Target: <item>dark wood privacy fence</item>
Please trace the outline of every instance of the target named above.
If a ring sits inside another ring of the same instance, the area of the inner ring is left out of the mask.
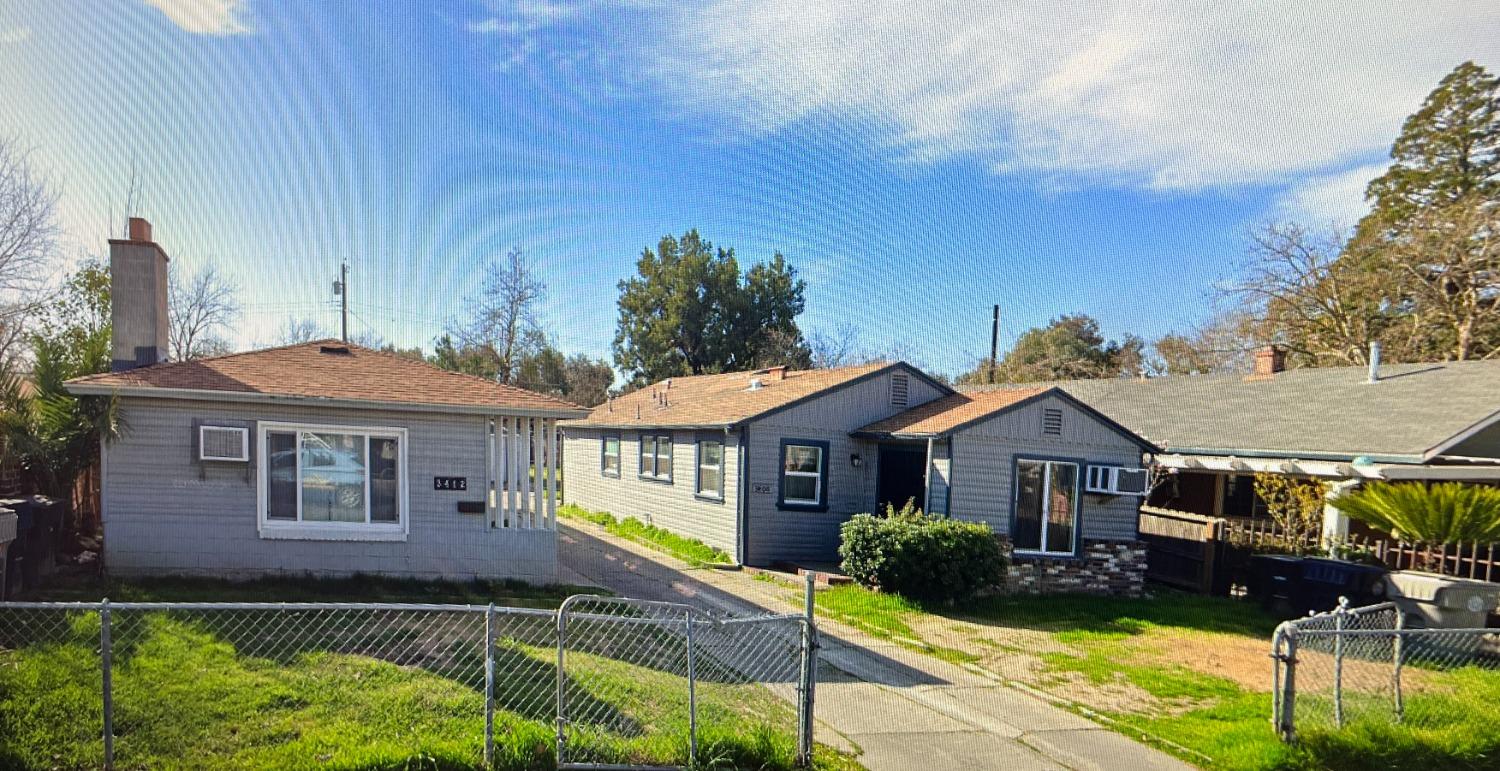
[[[1229,520],[1143,505],[1140,514],[1140,539],[1148,545],[1148,579],[1205,594],[1228,594],[1233,586],[1245,584],[1251,555],[1260,553],[1327,554],[1317,532],[1295,537],[1268,520]],[[1423,544],[1354,534],[1333,546],[1334,553],[1348,560],[1380,563],[1392,570],[1419,570],[1457,577],[1500,582],[1500,544],[1463,543],[1453,544]]]

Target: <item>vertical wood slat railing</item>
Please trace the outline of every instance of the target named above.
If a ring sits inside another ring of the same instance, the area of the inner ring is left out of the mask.
[[[499,416],[490,419],[487,506],[490,527],[512,529],[553,529],[555,525],[558,462],[560,458],[556,419],[515,416]]]

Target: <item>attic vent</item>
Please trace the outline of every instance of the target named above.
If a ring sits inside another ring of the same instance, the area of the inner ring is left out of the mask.
[[[350,353],[349,347],[344,345],[322,345],[319,349],[320,353],[324,354],[347,355]]]
[[[1042,433],[1045,435],[1056,436],[1060,436],[1062,432],[1063,414],[1061,409],[1053,408],[1044,408],[1042,415]]]
[[[909,401],[909,379],[907,374],[903,373],[894,373],[892,376],[890,394],[890,403],[892,406],[903,407],[907,406]]]

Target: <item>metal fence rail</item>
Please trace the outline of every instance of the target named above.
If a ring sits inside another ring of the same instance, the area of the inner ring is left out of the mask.
[[[1282,739],[1293,742],[1302,731],[1336,731],[1365,723],[1409,727],[1414,729],[1469,724],[1479,731],[1500,731],[1500,712],[1487,708],[1473,709],[1475,702],[1488,706],[1500,691],[1500,629],[1408,629],[1403,614],[1392,602],[1351,609],[1345,599],[1336,610],[1283,623],[1273,635],[1273,725]]]
[[[794,743],[799,761],[811,760],[810,700],[816,629],[805,615],[714,616],[688,606],[597,597],[574,597],[557,610],[475,605],[356,603],[0,603],[0,706],[34,722],[10,733],[13,740],[30,730],[56,748],[0,746],[0,760],[24,751],[49,752],[47,764],[70,767],[137,765],[163,742],[152,737],[217,716],[231,729],[249,732],[276,710],[317,703],[317,709],[349,708],[354,699],[388,698],[391,712],[472,733],[476,764],[495,765],[498,735],[535,745],[529,754],[557,751],[557,761],[637,764],[645,760],[688,766],[727,731],[772,731]],[[422,752],[427,737],[406,725],[378,736],[400,751]],[[215,716],[183,715],[188,701],[206,702]],[[48,719],[49,709],[58,716],[41,731],[35,721]]]

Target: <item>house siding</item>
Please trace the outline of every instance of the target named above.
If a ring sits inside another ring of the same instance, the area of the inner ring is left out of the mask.
[[[841,524],[854,514],[874,510],[876,493],[876,443],[848,436],[856,429],[945,395],[925,379],[902,367],[908,375],[909,394],[906,406],[891,405],[891,372],[855,383],[753,422],[748,426],[749,497],[747,502],[748,548],[747,565],[765,565],[780,561],[807,562],[836,560]],[[828,442],[827,511],[785,510],[778,507],[782,441],[799,439]],[[859,469],[852,466],[849,457],[856,452],[866,460]]]
[[[634,430],[613,431],[567,427],[565,431],[564,474],[564,501],[592,511],[604,511],[620,518],[630,517],[694,538],[737,557],[737,508],[740,492],[738,433],[684,430]],[[724,501],[706,500],[695,495],[696,479],[696,441],[711,436],[724,441]],[[652,435],[671,434],[673,438],[672,483],[638,477],[640,434]],[[600,464],[603,436],[618,435],[621,440],[621,475],[617,478],[603,475]]]
[[[428,578],[511,578],[537,583],[553,583],[556,575],[556,532],[490,528],[483,514],[460,514],[458,500],[483,500],[486,475],[487,422],[480,416],[210,402],[122,398],[119,403],[128,432],[103,450],[104,557],[107,570],[120,574],[200,574],[230,576],[283,573],[340,575],[370,573]],[[399,542],[261,539],[257,529],[257,448],[252,449],[252,464],[200,464],[194,459],[192,436],[194,421],[279,421],[314,424],[404,428],[407,432],[407,454],[409,535]],[[433,476],[467,476],[469,491],[433,491]]]
[[[1139,446],[1089,413],[1054,395],[957,431],[953,438],[952,483],[952,516],[988,523],[999,534],[1008,535],[1012,510],[1014,462],[1017,457],[1082,459],[1085,464],[1106,464],[1139,467],[1143,458]],[[1089,540],[1135,540],[1140,499],[1134,496],[1103,496],[1081,493],[1079,514],[1081,538]],[[1042,434],[1043,409],[1062,410],[1062,435]],[[1085,471],[1080,467],[1080,492]]]

